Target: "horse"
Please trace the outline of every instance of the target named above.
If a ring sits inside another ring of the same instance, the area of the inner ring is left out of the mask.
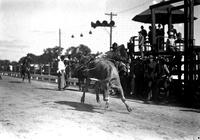
[[[87,78],[84,88],[82,97],[81,98],[81,103],[84,103],[85,99],[85,93],[89,84],[90,78],[95,78],[99,83],[99,84],[101,87],[103,95],[104,98],[103,98],[106,103],[106,108],[110,107],[109,106],[109,93],[111,89],[120,93],[122,102],[123,102],[129,112],[133,111],[132,110],[126,102],[126,100],[124,96],[124,92],[121,84],[119,74],[117,69],[114,64],[110,61],[106,59],[100,58],[96,59],[95,59],[89,63],[87,67],[83,72],[83,73]],[[98,93],[96,93],[97,97],[98,99]]]

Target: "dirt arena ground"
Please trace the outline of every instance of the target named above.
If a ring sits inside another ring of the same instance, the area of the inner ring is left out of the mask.
[[[138,100],[128,99],[127,102],[133,109],[132,113],[127,112],[125,107],[119,98],[110,97],[110,108],[106,110],[104,109],[105,103],[101,100],[100,104],[96,103],[95,95],[90,93],[86,94],[85,104],[81,104],[80,100],[82,93],[72,88],[62,91],[57,91],[57,85],[52,83],[33,81],[29,84],[26,80],[24,83],[20,79],[3,76],[3,80],[0,80],[0,140],[71,140],[133,140],[196,140],[200,139],[200,110],[180,107],[146,104]]]

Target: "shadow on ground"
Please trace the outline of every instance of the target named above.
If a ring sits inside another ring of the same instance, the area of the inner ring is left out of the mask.
[[[194,109],[183,109],[179,111],[189,112],[200,113],[200,110]]]
[[[9,83],[25,83],[22,81],[9,81]]]
[[[95,110],[99,108],[94,107],[93,105],[80,103],[76,102],[68,101],[55,101],[54,103],[63,105],[67,105],[73,107],[74,109],[72,110],[82,111],[96,113],[101,113],[102,115],[102,112],[98,111]]]
[[[36,89],[45,90],[56,91],[60,91],[56,88],[37,88]]]

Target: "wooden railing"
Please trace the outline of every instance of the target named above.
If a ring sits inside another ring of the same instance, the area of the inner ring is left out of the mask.
[[[45,82],[56,83],[58,82],[58,78],[57,76],[47,75],[31,74],[31,80],[43,81]],[[17,72],[0,72],[0,75],[7,76],[9,76],[17,78],[21,78],[21,74]],[[78,84],[78,79],[76,78],[69,78],[68,81],[71,86],[77,86]]]

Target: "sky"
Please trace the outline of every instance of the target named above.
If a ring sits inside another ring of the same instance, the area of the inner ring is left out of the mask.
[[[137,22],[131,20],[134,16],[149,8],[153,3],[160,2],[161,0],[101,0],[95,0],[0,0],[0,59],[7,59],[13,61],[17,61],[28,53],[32,53],[36,55],[41,55],[44,49],[54,47],[59,45],[59,29],[61,29],[61,45],[64,49],[81,44],[87,45],[91,49],[93,53],[100,52],[105,52],[109,50],[109,27],[98,27],[94,29],[91,26],[91,22],[101,21],[105,20],[109,21],[110,17],[104,14],[112,12],[118,16],[112,16],[116,27],[113,28],[113,42],[126,45],[131,36],[137,35],[141,25],[148,29],[149,24],[145,24]],[[197,26],[200,24],[200,6],[194,8],[194,15],[199,18],[199,19],[195,21],[195,34],[196,44],[200,46],[200,27]],[[183,27],[182,25],[175,25],[176,29],[181,31]],[[82,32],[83,37],[79,37]],[[92,30],[92,34],[88,33]],[[70,37],[74,34],[74,38]]]

